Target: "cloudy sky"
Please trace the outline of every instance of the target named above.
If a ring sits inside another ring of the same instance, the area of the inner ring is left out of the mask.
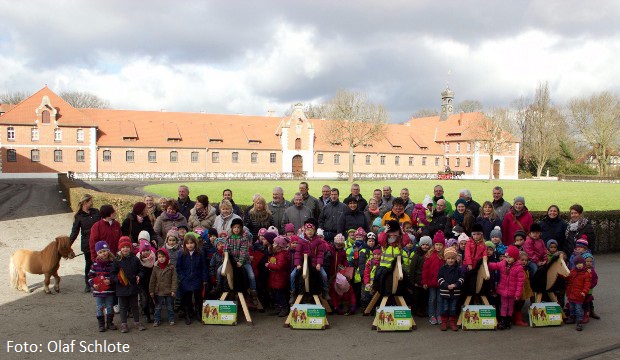
[[[0,93],[11,91],[35,92],[46,84],[55,91],[72,90],[92,92],[109,101],[113,108],[264,115],[269,108],[282,115],[294,102],[316,103],[329,99],[339,88],[365,91],[372,100],[386,104],[393,122],[406,121],[409,115],[422,108],[440,108],[440,94],[448,80],[458,102],[468,99],[478,100],[486,106],[505,106],[518,97],[532,95],[538,82],[547,80],[553,101],[561,105],[574,96],[585,96],[602,89],[620,93],[620,27],[616,25],[620,14],[620,1],[545,0],[537,1],[440,1],[436,0],[342,1],[305,0],[293,1],[160,1],[156,0],[30,1],[0,0]]]

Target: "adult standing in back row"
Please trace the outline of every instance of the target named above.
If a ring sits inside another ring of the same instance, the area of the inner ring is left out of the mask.
[[[189,198],[189,188],[185,185],[181,185],[178,189],[178,200],[177,200],[179,211],[185,218],[186,220],[189,219],[190,214],[190,210],[194,208],[195,204],[196,203]],[[161,209],[164,211],[166,209]]]
[[[357,200],[358,206],[358,211],[363,212],[364,212],[368,204],[367,202],[360,193],[360,188],[359,184],[355,183],[354,182],[351,186],[351,192],[349,196],[343,201],[344,204],[348,204],[348,199],[352,197],[353,197]]]
[[[284,199],[283,191],[282,187],[276,186],[278,187],[274,187],[272,194],[272,202],[268,203],[268,208],[272,215],[273,219],[273,223],[280,233],[283,234],[282,230],[284,226],[283,219],[285,210],[292,205],[292,203]]]
[[[88,274],[92,264],[89,243],[90,232],[93,225],[100,220],[100,217],[98,209],[92,207],[93,203],[92,195],[88,194],[84,194],[78,204],[78,209],[74,216],[74,220],[70,236],[71,244],[75,241],[79,233],[81,233],[81,237],[80,250],[84,253],[85,267],[85,292],[90,292],[90,287],[88,283]]]
[[[294,195],[293,202],[293,206],[289,207],[285,210],[283,220],[282,219],[283,226],[289,223],[293,223],[296,233],[303,225],[306,220],[313,217],[312,211],[304,205],[303,198],[302,194],[299,192]],[[281,230],[284,231],[284,229]]]
[[[116,219],[117,215],[115,210],[112,205],[106,204],[99,209],[100,220],[98,221],[92,226],[89,237],[89,245],[91,261],[95,261],[97,254],[95,250],[95,244],[99,241],[106,241],[112,254],[116,255],[119,249],[118,248],[119,240],[121,236],[121,225]]]
[[[301,182],[299,185],[299,193],[301,194],[304,206],[310,210],[314,219],[318,219],[323,206],[319,200],[309,194],[309,186],[307,182]],[[294,200],[291,201],[294,203]]]
[[[523,231],[527,234],[529,234],[531,225],[533,224],[533,217],[525,205],[524,197],[518,195],[514,200],[513,205],[510,210],[506,214],[502,223],[502,243],[507,246],[514,244],[514,235],[519,230]]]

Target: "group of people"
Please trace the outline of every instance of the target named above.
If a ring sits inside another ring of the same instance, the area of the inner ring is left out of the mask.
[[[572,271],[557,294],[562,306],[566,302],[569,322],[576,323],[579,331],[591,318],[599,318],[594,311],[592,290],[597,281],[592,252],[596,240],[592,225],[583,215],[584,208],[577,204],[570,207],[570,221],[564,221],[557,206],[551,205],[542,221],[535,223],[523,197],[516,196],[512,204],[506,201],[501,187],[493,187],[491,201],[476,202],[468,189],[462,189],[454,203],[445,200],[443,187],[438,184],[420,205],[411,200],[405,187],[396,198],[389,186],[374,190],[372,198],[364,200],[358,184],[352,184],[350,193],[341,203],[339,190],[325,185],[317,198],[310,195],[308,183],[302,182],[290,202],[285,200],[282,187],[274,187],[270,203],[260,194],[254,195],[252,204],[244,212],[234,203],[230,188],[223,191],[223,199],[214,206],[206,195],[200,195],[192,202],[187,185],[179,186],[177,200],[145,196],[120,223],[112,205],[104,205],[98,210],[92,207],[93,198],[86,194],[80,201],[70,238],[73,242],[81,232],[81,248],[85,255],[85,292],[92,292],[96,302],[99,330],[117,329],[113,322],[115,311],[120,313],[122,333],[129,330],[127,323],[130,313],[138,330],[145,330],[140,315],[160,327],[164,306],[170,326],[174,325],[176,314],[191,325],[193,317],[200,319],[203,299],[216,298],[226,288],[220,273],[225,253],[246,276],[252,303],[274,308],[273,315],[288,316],[290,306],[302,290],[298,284],[305,254],[312,271],[316,271],[322,287],[322,297],[332,303],[335,313],[349,315],[365,307],[394,267],[398,256],[402,259],[406,288],[406,299],[416,315],[428,317],[431,324],[456,330],[456,322],[464,297],[463,286],[486,256],[491,274],[486,295],[497,309],[499,329],[509,329],[512,323],[524,325],[521,310],[533,294],[528,279],[554,256],[565,256]]]

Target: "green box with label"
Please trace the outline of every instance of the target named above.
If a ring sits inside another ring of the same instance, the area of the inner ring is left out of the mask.
[[[493,306],[487,305],[468,305],[463,307],[461,314],[461,318],[462,320],[461,325],[464,330],[494,330],[497,326],[496,310]]]
[[[379,308],[376,312],[375,318],[378,331],[408,331],[412,330],[413,322],[411,311],[408,307],[398,306],[388,306]]]
[[[291,317],[290,326],[293,329],[325,329],[327,323],[326,318],[326,312],[324,307],[318,305],[304,304],[296,304],[291,307],[290,316]]]
[[[216,325],[237,325],[237,306],[235,302],[231,301],[205,300],[203,303],[202,320],[203,324]]]
[[[530,305],[529,312],[529,316],[530,326],[533,327],[560,326],[563,322],[562,315],[562,310],[559,304],[554,302],[545,302],[543,303],[534,303]]]

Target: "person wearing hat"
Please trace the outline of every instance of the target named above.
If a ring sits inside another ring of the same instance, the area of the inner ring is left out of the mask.
[[[358,209],[358,200],[354,197],[350,197],[347,204],[348,208],[343,213],[338,222],[337,228],[337,232],[344,235],[346,230],[351,228],[355,229],[362,228],[364,234],[370,230],[366,217],[363,212]]]
[[[174,301],[177,289],[177,275],[175,266],[171,264],[168,252],[164,247],[156,251],[157,260],[156,264],[153,268],[153,271],[149,283],[149,294],[154,300],[156,305],[154,311],[154,327],[158,327],[161,322],[161,309],[166,305],[168,321],[171,326],[175,324]]]
[[[334,258],[329,272],[332,277],[330,289],[330,296],[332,300],[332,304],[334,311],[340,315],[346,313],[343,309],[342,302],[348,302],[349,306],[348,313],[355,312],[357,303],[354,291],[351,287],[345,289],[343,280],[337,281],[337,274],[352,265],[347,260],[347,253],[343,237],[339,236],[335,238],[333,248],[334,254]],[[346,278],[347,284],[351,279]]]
[[[454,227],[458,225],[462,227],[467,234],[471,234],[472,227],[475,222],[475,218],[472,213],[467,207],[467,203],[465,199],[461,198],[455,202],[455,211],[448,217],[448,221],[446,225],[445,232],[446,234],[450,232]]]
[[[365,309],[371,301],[373,294],[373,283],[376,276],[376,272],[380,265],[380,261],[382,253],[381,248],[375,248],[372,252],[364,267],[363,284],[361,296],[361,309]]]
[[[95,244],[101,240],[106,241],[112,254],[116,254],[120,248],[119,247],[119,240],[121,236],[121,225],[116,219],[117,214],[112,205],[107,204],[102,206],[99,211],[100,220],[93,224],[89,236],[89,244],[91,261],[95,261],[96,257]]]
[[[570,317],[565,320],[565,324],[572,324],[576,323],[576,331],[582,331],[583,327],[583,316],[584,318],[583,304],[591,288],[592,274],[587,271],[585,259],[580,254],[574,257],[574,267],[567,278],[566,296],[569,302],[570,310]]]
[[[426,309],[428,302],[428,291],[423,288],[422,281],[423,263],[424,265],[425,256],[432,246],[432,238],[427,235],[421,237],[414,252],[414,256],[411,260],[410,266],[408,270],[410,283],[409,286],[413,291],[412,298],[413,304],[412,306],[413,310],[417,316],[423,317],[427,315]]]
[[[517,196],[514,200],[513,205],[504,217],[501,228],[502,228],[502,241],[505,246],[514,245],[514,238],[517,231],[522,231],[527,235],[533,222],[533,217],[525,205],[525,199],[521,196]],[[524,240],[525,236],[523,236]]]
[[[80,248],[84,255],[85,265],[84,270],[85,292],[89,292],[91,288],[89,285],[89,272],[93,263],[90,251],[89,241],[91,229],[94,224],[100,220],[99,210],[93,207],[93,197],[89,194],[84,194],[81,198],[78,204],[78,209],[74,215],[74,219],[72,229],[70,235],[71,245],[77,238],[78,234],[81,234]]]
[[[483,226],[477,223],[472,225],[472,238],[467,242],[465,250],[464,264],[470,272],[486,254],[486,247],[483,236]]]
[[[445,246],[445,237],[443,232],[438,231],[433,238],[433,247],[426,253],[422,271],[422,285],[424,289],[428,290],[429,295],[428,300],[428,312],[429,322],[433,325],[439,324],[439,321],[442,304],[441,303],[441,298],[439,295],[439,284],[437,280],[437,275],[439,270],[444,263],[443,255]]]
[[[221,267],[223,263],[224,259],[224,253],[226,246],[226,239],[222,237],[218,237],[215,241],[214,245],[216,250],[213,254],[209,262],[209,273],[211,277],[211,283],[216,285],[211,289],[211,294],[213,295],[222,291],[222,284]]]
[[[311,267],[313,269],[320,272],[322,280],[323,290],[323,298],[328,301],[330,300],[329,291],[329,286],[327,273],[323,265],[325,248],[322,245],[323,240],[316,236],[316,220],[310,217],[303,225],[304,235],[297,244],[294,259],[294,268],[290,275],[291,297],[292,303],[296,297],[296,285],[297,275],[302,273],[302,268],[304,259],[304,255],[308,255]]]
[[[255,305],[258,303],[258,295],[256,291],[257,287],[255,277],[250,258],[250,250],[252,243],[249,232],[245,232],[243,228],[243,221],[239,218],[234,218],[231,223],[231,234],[228,238],[226,248],[230,255],[232,265],[240,268],[243,267],[248,277],[249,285],[250,287],[249,292]],[[221,270],[218,270],[218,276],[221,276]]]
[[[108,244],[104,241],[98,241],[95,246],[97,256],[90,269],[88,275],[90,288],[92,287],[92,293],[96,303],[96,314],[100,332],[106,331],[106,329],[115,330],[117,329],[113,322],[114,315],[113,306],[115,298],[115,293],[111,277],[111,273],[115,256],[109,250]],[[104,314],[103,308],[106,310]]]
[[[131,312],[133,316],[135,326],[138,330],[142,331],[146,329],[140,321],[140,313],[138,297],[140,290],[140,281],[144,276],[143,268],[140,263],[140,260],[132,253],[132,244],[131,239],[127,236],[121,236],[118,243],[119,256],[113,264],[111,276],[115,283],[116,293],[120,307],[120,311],[121,323],[120,330],[123,334],[129,331],[127,323],[128,317],[128,310],[131,306]]]
[[[591,287],[583,305],[584,315],[583,324],[588,323],[591,316],[594,319],[600,319],[600,316],[594,311],[593,292],[594,287],[598,284],[598,276],[594,266],[594,258],[592,254],[588,253],[584,253],[582,257],[584,258],[586,265],[587,271],[591,273]]]
[[[581,238],[577,240],[575,245],[574,250],[570,257],[568,267],[569,265],[569,269],[573,269],[574,267],[574,258],[579,255],[583,255],[587,253],[592,253],[589,249],[589,243],[587,237],[583,234]]]
[[[519,255],[519,251],[513,244],[507,247],[505,258],[501,261],[497,263],[488,263],[489,271],[499,271],[500,277],[497,288],[497,292],[501,297],[500,319],[498,329],[502,330],[511,328],[511,322],[514,309],[514,305],[516,300],[520,299],[525,279],[525,274],[522,266],[518,263]]]
[[[285,237],[277,235],[272,238],[269,236],[273,244],[273,254],[265,264],[266,269],[269,271],[268,278],[268,284],[273,296],[275,308],[275,312],[271,315],[276,315],[280,317],[284,317],[288,315],[289,309],[286,297],[289,286],[288,279],[290,268],[290,261],[289,256],[286,250],[288,243]],[[274,233],[268,232],[269,235]]]
[[[445,264],[439,270],[437,274],[441,299],[441,330],[446,332],[449,323],[451,330],[458,331],[457,322],[457,315],[458,313],[457,306],[464,281],[463,276],[457,262],[457,251],[452,247],[447,247],[444,252],[444,256]]]
[[[128,213],[121,226],[121,231],[122,235],[129,236],[133,244],[139,244],[139,235],[144,231],[149,234],[149,243],[151,239],[155,240],[155,235],[153,226],[147,212],[146,205],[144,202],[136,202],[133,207],[132,212]]]
[[[541,238],[542,228],[538,223],[534,223],[530,228],[530,232],[526,239],[523,249],[528,255],[531,264],[529,270],[533,277],[533,275],[539,267],[545,265],[547,261],[546,251],[547,252],[545,241]]]

